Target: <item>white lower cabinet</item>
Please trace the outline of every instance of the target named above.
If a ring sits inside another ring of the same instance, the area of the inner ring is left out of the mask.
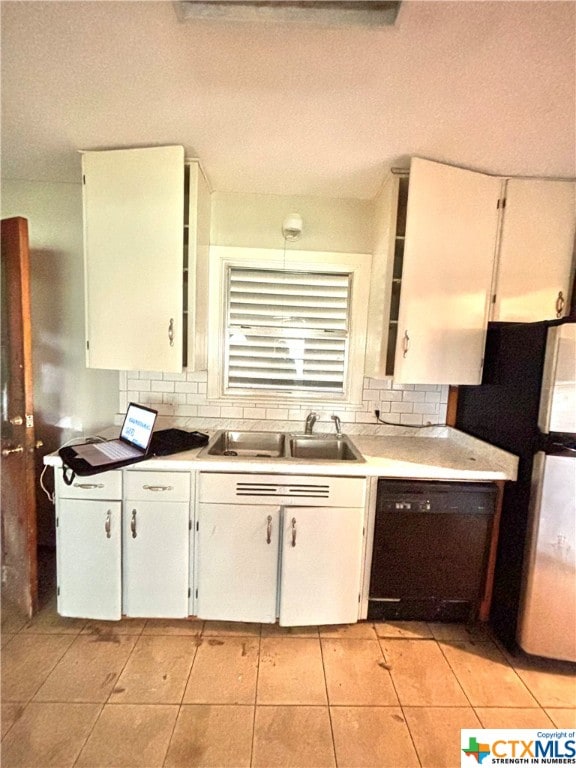
[[[233,509],[229,504],[199,504],[197,541],[198,551],[198,586],[197,611],[199,618],[220,620],[273,623],[276,617],[278,555],[279,551],[279,508],[271,506],[244,506]]]
[[[147,501],[139,501],[126,505],[123,522],[123,612],[126,616],[139,617],[181,618],[188,616],[188,590],[189,586],[188,549],[189,504],[185,502],[160,503]]]
[[[356,508],[287,507],[283,511],[284,515],[280,590],[279,623],[285,626],[301,626],[313,624],[330,624],[353,623],[358,620],[362,555],[364,510]]]
[[[274,623],[277,617],[282,626],[352,623],[358,620],[363,547],[365,484],[364,478],[335,478],[201,474],[197,522],[197,613],[200,618],[253,622]],[[338,500],[351,506],[329,506]]]
[[[64,616],[109,620],[121,619],[122,604],[121,585],[121,502],[64,498],[57,503],[57,536],[58,612]]]
[[[113,471],[86,478],[76,478],[70,487],[63,482],[61,469],[56,469],[56,486],[58,611],[61,615],[106,620],[119,620],[124,615],[136,617],[179,618],[189,616],[190,577],[190,522],[191,472]]]
[[[123,522],[123,614],[133,617],[181,618],[188,616],[189,576],[190,472],[157,472],[133,470],[125,473],[125,496]]]

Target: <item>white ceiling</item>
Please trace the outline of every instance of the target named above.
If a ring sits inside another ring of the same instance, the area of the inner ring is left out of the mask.
[[[58,2],[6,2],[2,1],[2,175],[6,178],[79,181],[78,149],[182,143],[189,156],[200,156],[214,190],[337,197],[372,197],[387,167],[406,164],[412,154],[499,174],[576,176],[576,95],[575,2],[461,1],[457,2],[403,1],[395,26],[376,29],[216,21],[179,22],[171,2]]]

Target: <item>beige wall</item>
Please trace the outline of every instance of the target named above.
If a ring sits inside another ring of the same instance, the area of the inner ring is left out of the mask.
[[[30,248],[32,332],[36,436],[45,442],[41,454],[52,451],[71,438],[89,434],[112,422],[118,406],[118,373],[114,371],[98,371],[85,369],[84,346],[84,301],[82,247],[82,211],[81,188],[79,184],[20,181],[2,181],[1,217],[23,216],[28,220]],[[40,542],[48,544],[53,534],[52,527],[53,510],[42,493],[38,490]]]
[[[303,220],[303,231],[300,239],[287,245],[287,249],[296,250],[324,251],[358,253],[371,253],[373,244],[373,202],[369,200],[341,199],[253,194],[214,192],[212,198],[211,244],[226,246],[244,246],[260,248],[283,248],[282,222],[289,213],[299,213]]]

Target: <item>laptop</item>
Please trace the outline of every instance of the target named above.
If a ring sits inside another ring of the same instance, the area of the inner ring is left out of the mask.
[[[99,468],[125,461],[135,461],[143,458],[148,454],[153,434],[153,430],[157,416],[157,411],[135,403],[129,403],[121,430],[119,438],[96,443],[87,443],[71,447],[77,457],[85,461],[90,467]]]

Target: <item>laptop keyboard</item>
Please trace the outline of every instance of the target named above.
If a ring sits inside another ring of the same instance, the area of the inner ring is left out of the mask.
[[[119,459],[130,458],[140,453],[137,449],[119,442],[108,442],[100,444],[95,444],[94,447],[96,448],[110,459]]]

